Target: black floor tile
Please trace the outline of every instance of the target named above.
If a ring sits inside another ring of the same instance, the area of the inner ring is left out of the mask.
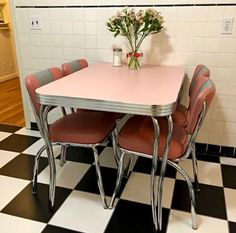
[[[152,214],[151,207],[152,206],[139,203],[132,202],[124,200],[119,200],[119,201],[105,231],[105,233],[156,233],[152,219]],[[163,209],[163,214],[162,231],[159,231],[159,233],[164,233],[166,232],[167,224],[169,216],[169,210],[164,208]]]
[[[5,150],[7,150],[17,152],[22,152],[38,140],[41,138],[37,137],[23,135],[14,134],[6,138],[0,142],[0,149]]]
[[[72,190],[64,188],[58,187],[56,187],[56,191],[54,208],[53,212],[48,209],[48,185],[38,183],[38,194],[33,196],[32,191],[32,183],[30,183],[27,187],[18,194],[1,212],[4,213],[33,220],[34,220],[47,223],[65,200],[71,192]]]
[[[2,209],[2,213],[33,220],[46,223],[42,233],[89,233],[87,232],[79,232],[65,228],[48,224],[52,217],[70,194],[72,190],[67,188],[57,187],[56,190],[54,211],[49,211],[48,206],[48,185],[39,183],[38,186],[38,195],[32,196],[32,182],[20,192]],[[213,185],[200,184],[201,191],[196,194],[196,208],[197,214],[211,217],[223,220],[228,223],[228,229],[224,233],[236,233],[236,222],[227,221],[226,207],[224,193],[224,188],[236,189],[236,179],[234,179],[236,172],[236,166],[233,166],[221,164],[223,181],[222,187],[213,186]],[[151,206],[144,204],[121,199],[119,200],[111,218],[103,233],[155,233],[152,218]],[[17,152],[19,154],[0,169],[0,175],[18,178],[18,179],[31,180],[32,176],[34,161],[34,156],[21,153],[27,148],[41,138],[29,136],[14,134],[20,127],[4,125],[0,124],[0,131],[12,134],[0,142],[0,149],[4,150]],[[181,180],[177,180],[175,184],[171,208],[183,211],[190,212],[190,207],[188,191],[185,181]],[[76,190],[99,194],[96,175],[95,166],[92,165],[76,186]],[[67,160],[70,161],[89,164],[94,164],[94,157],[91,149],[75,147],[69,147],[67,153]],[[206,144],[197,144],[197,156],[198,160],[216,163],[220,164],[220,159],[218,151],[218,146],[208,146],[208,152],[206,152]],[[111,196],[114,190],[115,183],[117,174],[117,170],[113,168],[101,167],[106,195]],[[151,172],[152,160],[140,157],[134,167],[134,171],[148,174]],[[169,215],[170,209],[163,208],[163,233],[167,233]],[[233,148],[229,147],[221,147],[221,155],[230,157],[233,152]],[[49,164],[47,158],[42,157],[39,164],[39,173]],[[166,176],[172,178],[176,178],[176,172],[174,168],[167,166]],[[127,179],[123,177],[123,183],[118,198],[126,185]],[[102,152],[105,147],[99,147],[99,154]],[[179,232],[181,227],[176,226],[176,232]],[[158,165],[158,173],[159,175],[161,162]]]
[[[31,155],[24,154],[20,154],[0,169],[0,174],[12,177],[29,180],[32,180],[33,175],[34,159],[35,157]],[[48,165],[48,161],[47,158],[43,157],[40,158],[39,167],[39,173]]]
[[[196,196],[196,212],[199,214],[223,219],[227,219],[226,212],[226,207],[225,203],[223,187],[212,186],[210,185],[200,184],[200,192],[197,192],[195,196]],[[176,180],[173,196],[172,201],[172,208],[175,209],[186,211],[190,212],[190,202],[188,190],[186,182],[182,180]]]
[[[21,127],[15,126],[4,124],[0,124],[0,131],[6,132],[13,133],[21,129]]]
[[[139,172],[147,174],[151,174],[152,160],[147,158],[139,157],[137,161],[133,170],[133,171],[138,172]],[[174,168],[167,164],[166,171],[166,172],[165,176],[171,178],[175,178],[176,176],[176,170]],[[160,174],[161,162],[162,161],[158,161],[157,173],[158,175]]]
[[[91,148],[78,147],[74,147],[70,146],[72,147],[68,147],[66,153],[66,160],[75,162],[79,162],[83,163],[92,164],[94,163],[94,157],[93,152]],[[103,151],[104,147],[100,146],[98,148],[97,146],[98,151],[98,155],[99,154]]]
[[[221,164],[222,174],[223,182],[223,186],[226,188],[231,188],[236,189],[236,178],[235,180],[236,174],[236,166],[233,166]]]
[[[236,233],[236,222],[228,222],[229,226],[229,233]]]
[[[96,171],[94,164],[93,166],[91,166],[87,172],[75,188],[77,190],[94,193],[99,194],[99,188],[98,190]],[[117,176],[117,170],[112,168],[105,167],[101,167],[101,170],[103,182],[105,193],[106,195],[111,196],[113,194]],[[117,195],[118,198],[121,194],[124,188],[127,181],[127,179],[125,178],[123,178],[119,193]]]
[[[63,228],[62,228],[55,226],[51,225],[47,225],[42,232],[43,233],[83,233],[81,232],[75,231]]]

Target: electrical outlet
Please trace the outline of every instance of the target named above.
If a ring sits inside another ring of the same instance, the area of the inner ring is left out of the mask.
[[[233,17],[224,17],[222,21],[222,27],[221,34],[230,34],[232,33],[233,21]]]
[[[37,16],[31,16],[30,19],[30,29],[33,30],[41,30],[40,18]]]

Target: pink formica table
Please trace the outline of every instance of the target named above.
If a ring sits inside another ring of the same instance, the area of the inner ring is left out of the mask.
[[[163,116],[167,116],[168,122],[168,133],[165,152],[162,161],[161,170],[159,178],[160,185],[164,177],[167,161],[167,157],[171,140],[173,128],[173,124],[171,114],[175,111],[184,76],[184,70],[182,67],[166,66],[143,66],[139,71],[129,70],[127,66],[115,67],[110,63],[98,63],[55,81],[41,87],[36,90],[39,102],[42,104],[40,111],[40,120],[43,126],[42,130],[48,155],[50,171],[50,192],[53,197],[53,184],[55,180],[55,164],[52,150],[48,135],[47,116],[49,106],[55,106],[90,109],[151,116],[153,123],[155,135],[152,167],[153,165],[156,170],[158,154],[158,140],[159,128],[157,119],[154,117]],[[152,176],[153,181],[156,176]],[[161,204],[159,204],[159,209],[161,209]]]
[[[43,105],[48,105],[81,108],[133,114],[160,116],[167,116],[172,114],[175,110],[185,73],[183,67],[167,66],[147,65],[136,71],[128,69],[126,65],[119,67],[113,67],[112,63],[97,63],[63,78],[36,89],[39,101]]]

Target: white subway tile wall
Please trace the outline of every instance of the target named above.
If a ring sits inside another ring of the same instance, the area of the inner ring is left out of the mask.
[[[117,45],[124,49],[123,59],[125,63],[125,53],[128,49],[126,41],[122,37],[113,38],[112,34],[107,30],[105,24],[108,18],[114,14],[120,9],[119,5],[148,5],[158,5],[158,10],[162,12],[165,22],[165,29],[160,33],[146,39],[141,48],[144,53],[143,63],[174,65],[184,65],[188,79],[190,80],[195,66],[200,63],[208,66],[211,71],[211,76],[217,87],[216,97],[198,137],[198,142],[236,147],[236,22],[236,1],[227,0],[198,0],[194,1],[184,0],[128,0],[118,0],[113,7],[110,0],[56,0],[52,1],[46,0],[13,0],[12,6],[14,18],[21,76],[22,83],[26,74],[53,66],[58,66],[67,61],[78,58],[85,58],[90,63],[101,61],[112,61],[112,48]],[[234,17],[232,34],[221,34],[222,21],[223,17]],[[38,16],[40,20],[41,30],[30,30],[30,16]],[[24,92],[24,102],[28,105],[26,94]],[[41,6],[42,8],[34,8],[29,6]],[[19,6],[28,6],[28,8],[19,8]],[[60,8],[55,6],[73,6]],[[232,6],[223,5],[231,2]],[[42,7],[42,6],[54,6],[53,8]],[[34,121],[31,113],[29,118]],[[188,4],[179,6],[177,4]]]

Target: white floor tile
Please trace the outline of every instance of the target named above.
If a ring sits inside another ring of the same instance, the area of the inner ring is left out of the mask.
[[[45,228],[46,224],[44,223],[34,221],[14,216],[1,213],[0,212],[0,217],[1,233],[11,233],[15,232],[20,233],[40,233]]]
[[[83,232],[94,233],[103,233],[112,215],[113,210],[104,209],[101,202],[100,196],[94,194],[76,191],[73,191],[60,208],[55,214],[52,218],[49,223],[53,225],[59,226]]]
[[[220,157],[220,163],[222,164],[236,166],[236,158],[222,157]]]
[[[171,210],[169,220],[169,222],[166,233],[174,233],[178,232],[185,233],[206,233],[210,232],[219,233],[228,232],[228,224],[226,220],[223,220],[200,215],[197,215],[198,229],[193,231],[192,227],[191,214],[189,213],[175,210]]]
[[[13,198],[27,186],[30,182],[25,180],[13,178],[12,177],[4,176],[0,175],[0,187],[2,187],[1,190],[0,206],[0,210],[4,208]]]
[[[218,186],[223,186],[222,176],[221,171],[221,167],[219,163],[208,162],[202,161],[198,161],[198,165],[199,179],[200,183]],[[181,167],[189,174],[192,179],[193,177],[193,172],[192,161],[189,159],[186,160],[179,163],[180,168]],[[182,179],[183,181],[183,177],[178,173],[177,174],[177,179]]]
[[[59,165],[59,160],[57,159],[55,160],[56,164],[56,185],[59,186],[73,189],[84,175],[87,171],[89,169],[90,165],[87,164],[74,162],[68,161],[62,166]],[[38,182],[48,184],[49,182],[49,166],[48,166],[39,174],[38,178]]]
[[[4,132],[0,132],[0,141],[6,138],[12,134],[10,133]]]
[[[149,204],[150,204],[150,175],[134,172],[131,175],[121,196],[121,199],[124,199],[142,203]],[[175,180],[167,177],[166,176],[164,180],[163,195],[163,207],[170,208],[173,194]],[[157,176],[157,180],[158,182],[158,178]]]
[[[117,166],[115,161],[112,147],[106,147],[102,152],[100,156],[99,155],[101,166],[114,168],[117,169]],[[125,168],[128,162],[129,157],[130,158],[129,156],[125,156],[124,159],[124,166]],[[134,156],[133,159],[132,165],[132,169],[133,169],[137,160],[137,156]]]
[[[25,128],[22,128],[14,133],[24,135],[32,136],[41,137],[40,132],[35,130],[31,130],[24,127]]]
[[[0,168],[2,167],[14,158],[19,155],[19,153],[13,152],[2,150],[0,150]]]
[[[113,148],[111,147],[106,147],[102,152],[100,156],[99,157],[101,166],[115,168],[117,168],[115,161],[113,152]]]
[[[37,141],[29,147],[24,151],[23,152],[23,153],[32,155],[36,155],[38,151],[44,144],[44,143],[43,139],[41,139]],[[42,156],[46,156],[46,153],[43,153]]]
[[[224,188],[225,197],[227,212],[228,220],[235,222],[236,222],[236,190],[234,189]]]
[[[43,139],[41,139],[37,141],[29,147],[24,151],[23,152],[23,153],[32,155],[36,155],[39,149],[45,144]],[[55,157],[59,155],[60,154],[61,146],[57,145],[55,146],[53,146],[54,156]],[[41,156],[43,157],[47,157],[46,149],[42,154]]]

